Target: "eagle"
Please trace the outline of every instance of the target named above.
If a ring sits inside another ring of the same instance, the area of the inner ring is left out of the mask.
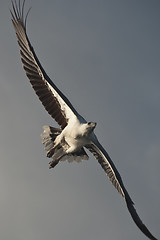
[[[86,160],[89,158],[85,149],[88,149],[98,161],[113,185],[125,200],[127,207],[135,223],[142,232],[151,240],[157,240],[151,233],[143,223],[137,213],[133,202],[124,185],[121,177],[113,162],[108,154],[98,140],[94,132],[96,126],[96,122],[87,122],[77,111],[65,95],[63,94],[49,77],[43,68],[31,44],[26,31],[26,24],[29,11],[24,15],[25,0],[23,2],[14,0],[12,3],[11,11],[12,21],[16,34],[19,46],[22,63],[26,74],[34,90],[44,107],[54,120],[59,124],[60,128],[56,128],[49,126],[44,126],[41,136],[46,152],[47,157],[52,159],[49,163],[49,168],[54,168],[59,162],[67,159],[69,162],[76,161]]]

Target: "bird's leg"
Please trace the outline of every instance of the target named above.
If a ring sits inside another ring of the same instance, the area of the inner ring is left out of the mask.
[[[60,159],[66,155],[68,154],[65,153],[61,155],[57,158],[58,159],[53,160],[50,162],[49,163],[49,169],[53,168],[59,163]]]

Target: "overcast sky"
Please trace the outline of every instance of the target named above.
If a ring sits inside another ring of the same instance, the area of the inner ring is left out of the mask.
[[[159,208],[160,198],[160,59],[160,0],[154,0],[50,0],[26,0],[26,10],[32,6],[28,19],[27,31],[32,44],[43,66],[50,77],[68,98],[81,115],[89,121],[97,121],[95,132],[100,141],[111,157],[119,171],[126,187],[134,202],[138,213],[151,232],[158,238],[160,234],[160,212]],[[0,150],[1,154],[0,171],[0,238],[4,240],[98,240],[124,240],[147,239],[135,225],[128,212],[124,201],[114,188],[95,159],[90,154],[90,160],[71,164],[64,162],[60,163],[52,170],[48,170],[48,161],[40,137],[43,125],[58,126],[46,112],[32,89],[28,80],[22,68],[15,34],[10,19],[10,1],[1,0],[0,7],[0,107]]]

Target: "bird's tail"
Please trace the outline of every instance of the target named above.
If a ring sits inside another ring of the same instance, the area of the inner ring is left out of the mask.
[[[54,145],[55,147],[55,141],[56,137],[60,134],[62,130],[58,128],[56,128],[49,126],[43,126],[44,131],[43,132],[41,135],[42,141],[42,142],[44,145],[44,147],[47,153],[47,157],[52,157],[55,151]]]
[[[80,162],[83,160],[88,160],[89,157],[88,156],[83,147],[75,152],[68,154],[66,153],[66,149],[70,148],[69,147],[69,146],[65,141],[63,142],[58,143],[60,144],[55,143],[56,138],[61,134],[62,130],[58,128],[56,128],[49,126],[44,126],[43,128],[44,130],[42,134],[41,133],[42,142],[47,153],[48,154],[46,154],[48,158],[52,158],[52,161],[48,164],[50,164],[50,168],[52,168],[57,165],[59,161],[69,160],[68,161],[68,162],[77,161],[75,162]]]

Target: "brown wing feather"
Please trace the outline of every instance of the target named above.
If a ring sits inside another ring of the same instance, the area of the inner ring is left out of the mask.
[[[112,161],[108,154],[100,144],[97,140],[96,143],[95,143],[88,145],[85,146],[94,156],[98,161],[104,170],[109,179],[118,191],[124,198],[126,202],[127,206],[128,209],[135,223],[138,227],[146,236],[152,240],[157,240],[150,232],[147,228],[143,223],[137,213],[135,207],[134,209],[134,204],[127,191],[125,188],[120,175],[118,171]]]
[[[42,67],[28,38],[26,31],[26,20],[28,15],[28,11],[25,19],[23,18],[24,6],[25,0],[23,3],[21,8],[20,0],[18,5],[15,0],[14,4],[12,1],[12,9],[11,13],[12,17],[12,22],[14,26],[16,33],[20,50],[21,58],[25,72],[31,83],[33,88],[38,96],[43,105],[49,114],[55,119],[62,129],[67,125],[70,118],[76,117],[82,118],[76,111],[73,107],[69,101],[50,79]]]

